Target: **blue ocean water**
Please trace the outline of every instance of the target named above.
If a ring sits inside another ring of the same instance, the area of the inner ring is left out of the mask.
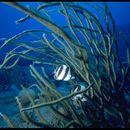
[[[0,23],[0,30],[1,28],[0,38],[9,38],[25,30],[32,29],[46,29],[45,26],[44,26],[36,21],[37,20],[31,19],[30,19],[22,23],[17,25],[15,22],[19,19],[25,16],[25,14],[20,11],[17,11],[17,9],[11,7],[1,2],[0,3],[0,10],[2,13],[0,14],[0,18],[2,19]],[[112,14],[117,25],[120,29],[121,30],[126,34],[129,39],[130,37],[129,33],[130,31],[130,19],[129,15],[130,9],[130,2],[107,2],[109,8],[112,13]],[[59,25],[63,25],[67,23],[66,19],[61,19],[64,17],[58,18],[60,17],[56,14],[58,13],[53,13],[52,16],[54,15],[54,20],[55,22],[61,24]],[[41,3],[29,2],[21,2],[21,4],[26,6],[29,5],[35,7],[36,7]],[[86,6],[85,4],[81,2],[81,4],[84,8]],[[94,5],[97,2],[90,2],[89,3]],[[30,39],[29,37],[25,37],[25,39],[29,41]],[[2,41],[0,41],[0,44],[2,44]],[[98,2],[97,1],[98,4],[102,2]],[[91,5],[90,8],[91,10]],[[53,11],[53,6],[52,9]],[[92,12],[95,13],[97,12]],[[89,9],[89,6],[88,7]]]
[[[12,95],[13,99],[16,95],[17,96],[21,89],[21,87],[19,87],[19,83],[24,85],[27,86],[32,84],[36,84],[36,80],[35,82],[33,78],[29,78],[31,77],[30,72],[28,68],[31,63],[32,65],[32,61],[28,60],[20,59],[18,68],[14,71],[13,69],[9,70],[10,75],[8,77],[8,72],[0,70],[1,77],[0,78],[1,82],[0,89],[0,97],[1,103],[0,108],[0,112],[4,113],[10,116],[14,115],[19,112],[18,111],[18,107],[17,109],[15,102],[14,104],[14,99],[8,101],[8,97],[11,97],[11,93],[13,96]],[[33,29],[48,30],[47,28],[35,20],[31,18],[20,24],[16,24],[15,22],[26,15],[22,12],[12,7],[11,7],[4,3],[0,2],[0,31],[0,46],[2,45],[4,40],[13,37],[13,36],[26,30]],[[117,26],[126,36],[129,42],[130,42],[130,19],[129,15],[130,9],[130,2],[107,2],[107,4],[111,12]],[[55,81],[52,75],[54,68],[50,68],[52,67],[48,65],[45,65],[46,69],[47,72],[50,77],[50,81],[54,82],[59,90],[63,95],[67,95],[70,91],[70,87],[60,87],[63,86],[69,86],[67,82],[63,81]],[[51,15],[52,15],[54,22],[59,24],[60,25],[67,25],[67,20],[56,13],[52,13]],[[124,41],[119,37],[118,43],[120,52],[119,53],[120,58],[125,61],[126,57],[125,56],[126,52],[123,50],[125,50]],[[4,58],[6,53],[14,47],[12,42],[12,46],[8,45],[7,47],[0,50],[0,63],[1,65]],[[43,2],[18,2],[22,5],[27,6],[31,6],[35,8],[41,4]],[[100,5],[101,2],[89,2],[90,6],[86,6],[85,2],[81,2],[82,7],[84,7],[90,9],[94,15],[99,13],[92,11],[92,6],[98,3]],[[32,37],[26,36],[21,40],[26,41],[32,41]],[[18,84],[16,82],[14,86],[15,79],[14,81],[10,81],[9,77],[13,76],[17,79]],[[0,117],[0,128],[5,127],[5,123],[2,122]],[[6,105],[9,104],[10,110],[6,109],[5,105]],[[51,11],[55,9],[55,7],[51,7]],[[19,74],[18,70],[24,70]],[[38,38],[42,37],[41,33],[40,33]],[[13,104],[16,108],[16,110],[13,109]],[[3,102],[3,98],[5,98],[4,104]],[[4,96],[3,95],[4,92],[6,92]],[[6,99],[6,94],[8,96]],[[16,77],[14,76],[16,73]],[[130,85],[129,80],[128,83]],[[12,106],[11,102],[13,102]],[[82,36],[81,39],[82,41]],[[130,43],[129,46],[130,48]]]
[[[35,20],[31,19],[22,24],[18,25],[15,24],[15,21],[24,16],[26,16],[21,12],[16,10],[16,9],[9,6],[1,2],[0,5],[0,10],[2,13],[0,14],[1,22],[0,27],[2,31],[0,35],[0,37],[9,37],[21,32],[22,31],[26,29],[30,29],[35,28],[40,29],[44,29],[44,27],[39,23]],[[130,3],[128,2],[107,2],[110,9],[115,20],[117,25],[121,26],[125,25],[129,27],[130,21],[129,15],[130,9]],[[30,2],[20,2],[24,5],[33,5],[35,8],[38,4]],[[55,20],[61,22],[61,21],[54,13],[55,17]],[[65,21],[62,21],[63,25]],[[129,31],[129,29],[125,29],[128,31]],[[96,2],[92,2],[93,4]],[[11,32],[13,33],[10,33]]]

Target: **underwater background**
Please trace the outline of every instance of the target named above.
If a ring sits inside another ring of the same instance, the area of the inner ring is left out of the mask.
[[[77,80],[76,77],[74,83],[64,81],[60,80],[60,81],[54,79],[53,75],[56,68],[55,65],[51,66],[50,64],[60,59],[60,55],[58,55],[54,52],[50,50],[43,55],[42,54],[38,55],[34,53],[40,52],[40,49],[35,51],[29,55],[33,57],[36,55],[37,60],[41,58],[44,63],[44,58],[51,62],[43,65],[38,64],[39,68],[37,66],[37,72],[42,75],[43,70],[39,67],[44,67],[46,74],[42,76],[46,79],[43,83],[40,78],[33,67],[33,65],[30,71],[29,66],[33,64],[33,61],[27,58],[20,58],[15,66],[7,69],[2,66],[6,54],[19,44],[23,45],[22,41],[26,41],[28,43],[34,40],[34,43],[39,37],[42,41],[42,33],[39,32],[37,35],[33,34],[22,37],[20,42],[16,40],[16,45],[15,41],[7,45],[7,46],[0,49],[0,114],[1,112],[0,121],[0,128],[13,127],[12,124],[16,124],[16,127],[27,128],[52,127],[112,127],[130,127],[130,105],[129,107],[130,99],[130,78],[126,79],[124,83],[127,87],[126,87],[128,95],[126,96],[128,104],[127,102],[117,113],[114,107],[107,111],[110,115],[110,117],[105,113],[107,116],[101,119],[98,119],[101,114],[97,112],[97,116],[96,114],[95,107],[92,111],[88,109],[82,109],[87,112],[87,110],[98,117],[94,117],[90,120],[87,118],[90,118],[85,112],[79,116],[84,116],[85,121],[80,121],[75,113],[82,113],[81,107],[75,110],[66,111],[60,106],[65,105],[65,110],[71,109],[69,105],[65,101],[58,106],[54,105],[54,109],[48,106],[42,109],[42,107],[31,110],[27,113],[21,113],[19,110],[22,108],[19,103],[18,99],[15,99],[16,95],[22,102],[23,108],[35,105],[41,101],[46,102],[57,100],[62,98],[60,94],[58,95],[56,91],[48,92],[47,87],[42,93],[46,92],[45,97],[48,96],[45,100],[41,92],[41,88],[39,89],[40,84],[45,84],[43,86],[55,84],[55,89],[59,92],[64,96],[70,94],[73,84],[75,86],[85,81],[85,78],[82,77],[82,74],[78,76],[78,71],[72,73],[77,76]],[[16,21],[26,16],[24,13],[4,3],[0,2],[0,46],[2,46],[5,41],[18,34],[26,30],[44,30],[49,31],[49,29],[44,26],[39,22],[32,18],[30,18],[19,24],[16,24]],[[106,2],[116,24],[119,30],[123,32],[127,39],[129,43],[127,47],[130,48],[130,19],[129,15],[130,11],[130,2]],[[129,72],[129,65],[128,60],[126,55],[127,51],[124,45],[124,39],[119,35],[117,39],[118,43],[118,49],[120,50],[118,55],[122,63],[126,62],[123,67],[126,69],[128,64],[128,70]],[[91,5],[86,6],[85,2],[77,2],[81,6],[88,9],[92,14],[97,15],[98,19],[102,24],[102,12],[98,14],[98,11],[90,10],[97,4],[102,6],[102,2],[87,2]],[[50,15],[53,17],[53,22],[61,26],[67,25],[68,21],[64,17],[60,17],[56,11]],[[28,7],[28,5],[31,7],[36,8],[44,3],[50,4],[48,2],[17,2],[23,6]],[[124,69],[119,70],[117,68],[117,75],[119,76],[114,83],[114,86],[120,86],[116,81],[121,81],[123,76],[120,73]],[[46,53],[56,55],[57,59],[55,61],[53,58],[49,57],[46,58]],[[15,57],[9,61],[9,65],[13,64],[18,57]],[[31,46],[34,48],[32,50],[39,47],[39,43]],[[80,39],[85,46],[85,42],[82,36],[79,35]],[[31,95],[31,99],[28,95],[29,94],[24,91],[25,87]],[[124,113],[121,111],[124,107],[129,108]],[[109,108],[109,103],[113,105],[116,101],[115,99],[113,102],[106,103]],[[54,6],[48,8],[53,11],[57,8]],[[58,63],[59,65],[65,64],[62,59]],[[13,123],[6,122],[7,118],[11,119]],[[48,34],[48,39],[52,41],[52,36]],[[103,79],[106,83],[108,81],[104,75]],[[20,52],[24,50],[24,48],[20,48],[19,51]],[[64,50],[61,45],[61,50],[64,54]],[[38,100],[40,96],[38,95],[40,92],[41,96],[40,101]],[[110,31],[114,28],[110,25]],[[102,122],[104,118],[106,118],[106,122]],[[70,61],[66,61],[67,64],[68,66]],[[84,103],[80,105],[84,108]],[[76,3],[76,2],[71,2],[72,5]],[[87,86],[92,85],[88,82]],[[95,67],[96,62],[92,64]],[[58,109],[61,113],[56,112]],[[74,119],[79,121],[73,122]],[[105,28],[105,24],[101,26]],[[71,34],[67,33],[70,37],[71,37]],[[111,98],[115,98],[114,96],[110,96]],[[74,111],[74,115],[70,112]],[[43,113],[44,117],[40,117]],[[125,118],[125,114],[129,115]],[[83,123],[87,121],[87,125]],[[49,18],[46,14],[46,18],[49,19]],[[128,73],[128,78],[130,75],[128,71]],[[106,91],[106,96],[108,92],[110,91]],[[99,100],[95,98],[94,101]],[[69,114],[73,116],[68,117]],[[46,117],[47,123],[44,119]],[[60,122],[58,118],[63,121]],[[58,7],[59,10],[62,7]],[[33,35],[36,39],[33,39]],[[49,78],[45,76],[47,74]],[[37,99],[35,103],[34,99]],[[51,112],[55,114],[53,116]],[[31,116],[29,118],[27,114]],[[59,39],[62,41],[64,39]],[[91,49],[88,47],[89,51]],[[54,98],[53,96],[57,94]],[[118,108],[118,103],[116,107]],[[22,118],[19,116],[22,115]],[[38,114],[39,120],[37,117]],[[42,43],[40,47],[42,47]],[[49,126],[47,122],[49,122]],[[53,124],[57,124],[56,126]],[[116,65],[115,70],[116,72]],[[84,20],[84,18],[81,19]],[[69,122],[70,124],[67,124]]]
[[[15,21],[23,16],[24,18],[24,14],[21,12],[16,10],[16,9],[2,3],[0,3],[1,5],[0,11],[3,12],[0,14],[1,20],[0,29],[3,31],[0,34],[0,38],[9,38],[13,36],[18,33],[22,32],[23,30],[34,29],[42,29],[46,28],[35,20],[34,19],[30,19],[23,23],[18,25],[15,24]],[[116,23],[122,31],[126,34],[129,39],[130,37],[129,33],[130,29],[130,17],[128,17],[128,15],[130,11],[130,2],[107,2],[108,5],[111,11],[113,16]],[[55,18],[55,21],[59,23],[64,25],[64,24],[66,21],[59,18],[56,13],[53,13]],[[40,4],[37,2],[38,3],[33,2],[22,2],[23,5],[28,5],[36,7]],[[100,2],[88,2],[91,3],[94,5],[96,3],[102,3]],[[1,54],[2,57],[3,55],[3,50]],[[29,36],[27,39],[29,40]],[[81,5],[85,6],[84,4]],[[1,40],[0,43],[2,42]],[[6,54],[6,49],[5,52]],[[94,13],[96,13],[95,11]],[[53,7],[52,8],[53,10]],[[10,12],[12,13],[9,13]],[[123,54],[123,51],[122,52]]]

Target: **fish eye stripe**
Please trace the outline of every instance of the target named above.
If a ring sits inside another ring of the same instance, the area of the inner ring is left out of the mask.
[[[61,73],[63,69],[63,66],[61,66],[57,69],[57,73],[56,77],[58,78]]]
[[[81,90],[81,86],[79,85],[77,85],[78,89],[77,91],[80,91]]]

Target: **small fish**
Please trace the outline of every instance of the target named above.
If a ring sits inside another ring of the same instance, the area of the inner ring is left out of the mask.
[[[57,67],[54,72],[54,79],[56,80],[60,80],[67,81],[71,79],[75,79],[75,77],[71,75],[71,72],[70,67],[69,67],[65,65],[60,65],[62,66]]]
[[[76,85],[74,89],[75,90],[71,90],[71,93],[74,92],[72,93],[80,91],[85,89],[85,85],[81,84],[80,85]],[[83,101],[87,101],[87,100],[84,96],[83,98],[83,94],[78,94],[72,98],[73,101],[77,101],[80,97],[81,101],[85,102]],[[89,95],[88,91],[87,90],[86,94]]]

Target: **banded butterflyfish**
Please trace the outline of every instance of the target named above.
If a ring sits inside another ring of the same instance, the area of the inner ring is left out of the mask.
[[[86,102],[87,100],[87,99],[84,95],[84,94],[91,97],[92,99],[93,97],[93,91],[92,87],[88,90],[90,91],[86,91],[83,95],[83,93],[75,95],[76,96],[72,97],[72,101],[73,103],[76,107],[80,104],[78,102],[79,98],[82,102]],[[75,87],[71,90],[71,94],[72,93],[84,90],[86,87],[85,88],[86,85],[81,83],[74,86]]]
[[[70,67],[65,65],[61,65],[57,67],[54,71],[54,79],[57,80],[69,81],[71,79],[76,79],[74,78],[76,77],[72,76]]]
[[[77,92],[85,89],[85,85],[81,84],[79,85],[75,85],[73,90],[71,90],[71,93]],[[72,100],[76,100],[75,101],[79,99],[80,97],[81,101],[87,101],[85,97],[84,98],[83,94],[78,94],[72,98]],[[88,91],[86,93],[88,96]]]

